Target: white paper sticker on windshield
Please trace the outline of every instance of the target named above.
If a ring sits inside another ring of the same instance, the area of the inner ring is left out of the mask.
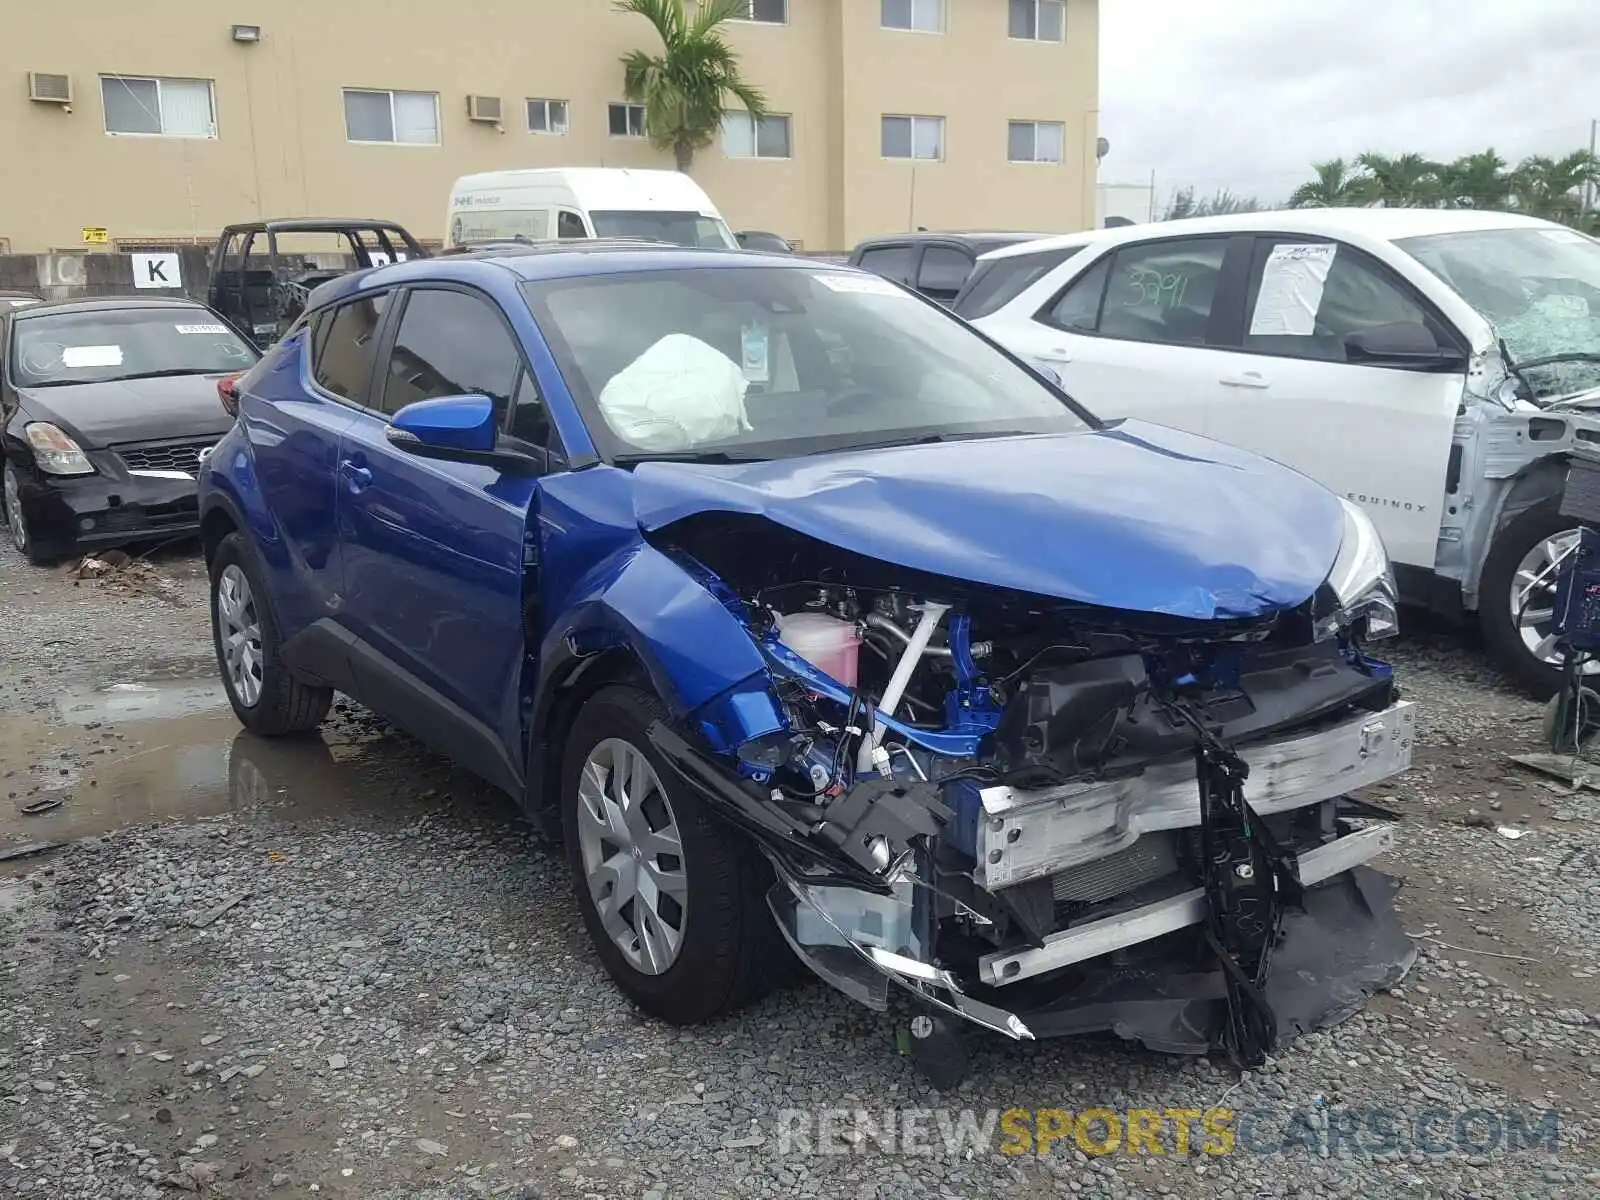
[[[1591,242],[1590,238],[1578,231],[1570,229],[1558,228],[1539,231],[1545,238],[1553,242],[1568,244],[1585,244]]]
[[[61,358],[63,365],[72,368],[113,367],[123,365],[123,349],[118,345],[90,345],[63,348]]]
[[[1308,336],[1314,334],[1316,317],[1337,248],[1333,243],[1315,244],[1280,244],[1273,249],[1266,263],[1249,331],[1252,336]]]
[[[220,324],[180,324],[175,326],[177,333],[184,335],[225,335],[228,331],[226,327]]]
[[[820,273],[812,276],[819,282],[835,292],[844,293],[908,297],[909,294],[883,278],[868,274]]]

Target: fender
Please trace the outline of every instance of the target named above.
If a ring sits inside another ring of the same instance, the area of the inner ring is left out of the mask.
[[[539,672],[530,721],[526,797],[534,805],[549,797],[548,769],[558,754],[565,726],[562,699],[572,699],[574,686],[583,695],[632,671],[645,679],[682,726],[698,730],[714,750],[724,750],[756,736],[788,727],[771,687],[766,661],[740,618],[682,563],[640,540],[592,568],[575,586],[572,600],[545,634],[539,650]]]

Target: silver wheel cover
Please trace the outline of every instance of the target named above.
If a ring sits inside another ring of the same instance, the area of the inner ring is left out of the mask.
[[[259,614],[247,576],[236,564],[228,564],[219,575],[215,584],[214,601],[217,617],[217,639],[229,685],[237,700],[246,708],[253,708],[259,700],[263,689],[263,660]]]
[[[595,746],[584,763],[578,786],[576,831],[585,881],[604,930],[632,967],[646,975],[660,975],[672,967],[681,949],[687,913],[687,889],[679,827],[665,790],[645,755],[625,739],[609,738]]]

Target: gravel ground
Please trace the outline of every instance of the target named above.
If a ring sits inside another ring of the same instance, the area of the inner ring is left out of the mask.
[[[893,1049],[896,1018],[871,1015],[819,984],[797,986],[717,1026],[679,1032],[644,1019],[611,987],[590,950],[559,861],[504,800],[360,710],[342,703],[320,740],[268,745],[242,734],[216,700],[200,566],[186,551],[163,554],[147,577],[76,581],[0,554],[0,767],[10,797],[0,811],[0,853],[24,840],[69,841],[57,851],[0,865],[0,1195],[61,1198],[157,1197],[185,1190],[220,1196],[437,1197],[983,1196],[1575,1196],[1600,1194],[1593,1116],[1600,1079],[1600,793],[1569,793],[1507,763],[1505,753],[1538,748],[1538,708],[1499,688],[1475,651],[1447,634],[1409,635],[1394,655],[1425,722],[1416,768],[1373,798],[1405,813],[1404,842],[1387,867],[1405,879],[1401,912],[1422,953],[1413,975],[1337,1030],[1300,1039],[1264,1070],[1241,1078],[1218,1063],[1157,1057],[1108,1039],[1020,1046],[980,1039],[969,1079],[956,1093],[933,1093]],[[944,1135],[1004,1109],[1234,1109],[1240,1144],[1233,1154],[1177,1153],[1168,1124],[1165,1153],[1086,1155],[1069,1135],[1046,1154],[1010,1155]],[[792,1114],[859,1110],[882,1124],[898,1110],[900,1143],[837,1115],[826,1129]],[[1508,1148],[1516,1122],[1560,1138]],[[64,801],[44,816],[19,815],[40,798]]]

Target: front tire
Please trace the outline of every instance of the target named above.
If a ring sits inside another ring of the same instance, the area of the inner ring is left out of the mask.
[[[40,566],[48,565],[54,556],[41,552],[29,527],[21,501],[21,479],[14,464],[8,461],[4,464],[3,475],[0,479],[0,507],[3,507],[9,537],[14,547],[31,565]]]
[[[1547,699],[1562,686],[1564,657],[1555,648],[1553,631],[1555,585],[1561,557],[1575,546],[1580,522],[1560,514],[1558,501],[1552,499],[1531,507],[1506,524],[1493,543],[1481,573],[1478,600],[1478,616],[1490,658],[1501,671],[1535,699]]]
[[[332,688],[313,686],[295,677],[281,658],[281,635],[267,594],[241,534],[231,533],[221,541],[210,563],[210,603],[215,649],[225,689],[239,722],[252,732],[267,738],[308,731],[322,724],[334,698]]]
[[[587,701],[575,719],[563,753],[561,802],[566,852],[580,910],[599,957],[618,986],[648,1014],[675,1025],[692,1025],[712,1020],[757,998],[779,980],[788,953],[763,898],[772,878],[764,859],[710,811],[706,803],[680,782],[645,734],[651,722],[667,715],[657,698],[635,687],[606,686]]]

